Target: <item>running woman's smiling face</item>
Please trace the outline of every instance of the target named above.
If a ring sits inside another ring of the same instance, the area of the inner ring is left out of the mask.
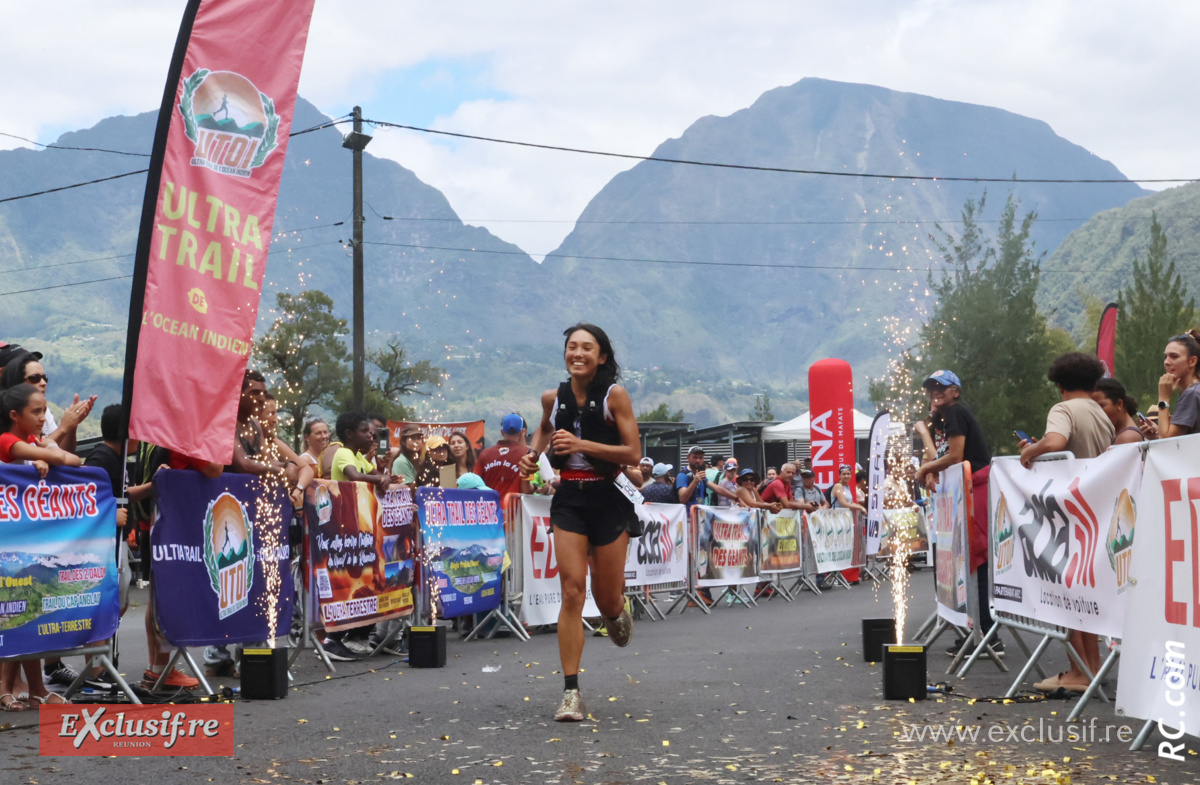
[[[577,378],[584,381],[589,381],[594,377],[599,366],[607,361],[607,355],[601,353],[598,341],[592,334],[585,330],[577,330],[568,337],[565,349],[564,356],[568,372],[572,378]]]

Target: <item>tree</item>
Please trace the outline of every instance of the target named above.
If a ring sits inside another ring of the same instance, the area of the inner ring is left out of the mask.
[[[1052,335],[1035,303],[1042,254],[1035,255],[1029,234],[1037,213],[1031,212],[1017,223],[1018,202],[1010,195],[1002,212],[995,236],[989,242],[978,223],[986,201],[986,193],[977,201],[969,198],[962,209],[962,230],[957,238],[938,226],[943,238],[930,237],[946,262],[940,278],[930,277],[930,287],[939,298],[934,313],[921,330],[921,356],[915,359],[914,380],[922,380],[935,369],[950,368],[963,380],[963,398],[975,414],[991,449],[1002,453],[1015,452],[1012,432],[1015,427],[1039,434],[1047,412],[1057,397],[1045,374],[1056,352],[1069,350],[1069,338],[1060,331]]]
[[[410,410],[402,404],[400,399],[411,394],[430,395],[420,388],[427,386],[440,386],[443,370],[426,359],[413,363],[408,359],[407,352],[398,339],[393,338],[381,349],[368,352],[365,360],[370,366],[374,366],[375,373],[366,373],[364,395],[364,409],[366,413],[383,415],[386,419],[399,421],[412,418]],[[353,390],[351,380],[347,377],[338,394],[337,407],[339,411],[348,411],[352,408]]]
[[[265,335],[255,344],[254,357],[264,375],[268,376],[272,391],[278,401],[281,418],[280,435],[289,434],[297,447],[304,420],[315,405],[330,408],[348,376],[346,347],[339,336],[345,332],[347,321],[333,316],[333,300],[320,290],[308,290],[295,295],[280,291],[275,297],[280,315]]]
[[[750,419],[754,421],[771,422],[774,418],[770,405],[769,394],[765,389],[761,396],[756,395],[755,405],[752,413]]]
[[[1149,247],[1144,260],[1134,259],[1131,282],[1118,295],[1118,327],[1116,339],[1116,377],[1123,381],[1128,392],[1144,407],[1158,400],[1158,380],[1163,373],[1162,354],[1168,338],[1194,326],[1196,318],[1195,299],[1188,297],[1187,288],[1173,261],[1167,257],[1167,239],[1156,215],[1152,215]]]
[[[648,410],[637,416],[638,422],[682,422],[684,419],[684,413],[681,408],[672,413],[669,409],[667,403],[663,402],[653,409]]]

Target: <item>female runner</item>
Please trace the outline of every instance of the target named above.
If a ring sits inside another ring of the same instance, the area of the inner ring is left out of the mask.
[[[620,370],[607,335],[595,325],[581,323],[565,330],[564,358],[570,379],[542,396],[542,419],[532,438],[532,451],[521,459],[521,471],[526,477],[536,472],[538,455],[545,451],[562,478],[551,504],[551,522],[561,584],[562,600],[557,632],[565,683],[563,698],[553,718],[560,722],[581,722],[587,714],[579,690],[578,675],[584,641],[582,617],[590,559],[593,597],[602,615],[609,637],[617,646],[626,646],[632,637],[632,621],[624,603],[624,571],[629,527],[637,523],[632,501],[613,483],[625,465],[636,465],[641,456],[637,423],[628,391],[615,383]]]

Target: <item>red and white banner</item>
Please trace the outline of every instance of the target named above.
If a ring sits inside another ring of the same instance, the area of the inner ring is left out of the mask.
[[[266,3],[259,0],[191,0],[185,13],[155,141],[135,268],[126,366],[126,394],[131,394],[130,435],[198,458],[229,464],[232,458],[238,400],[259,308],[277,198],[314,0]]]
[[[810,431],[811,459],[816,485],[826,491],[838,481],[838,470],[841,465],[855,466],[854,408],[851,366],[846,361],[838,359],[822,359],[809,367]],[[852,500],[856,497],[856,487],[852,481],[846,489]]]
[[[644,527],[642,536],[630,539],[626,557],[625,582],[626,587],[686,582],[688,578],[687,508],[682,505],[672,504],[646,503],[633,506]]]
[[[993,461],[989,480],[993,609],[1095,634],[1121,638],[1130,583],[1130,564],[1142,473],[1140,445],[1120,445],[1095,458],[1035,462],[1030,470],[1021,466],[1018,460],[1007,458]]]
[[[1200,434],[1174,439],[1151,442],[1146,453],[1137,517],[1144,523],[1136,528],[1136,544],[1130,560],[1116,704],[1118,714],[1157,722],[1161,733],[1171,741],[1185,733],[1200,737],[1200,565],[1200,529],[1196,512],[1200,505]],[[1159,753],[1164,755],[1164,746],[1170,746],[1177,761],[1186,759],[1183,743],[1160,742]],[[1133,520],[1123,522],[1119,535],[1122,543],[1134,537]]]
[[[551,497],[524,494],[521,498],[520,517],[517,523],[523,554],[523,592],[520,619],[530,625],[557,624],[561,603],[561,587],[550,521]],[[586,579],[587,586],[583,617],[597,617],[601,615],[592,597],[590,575]]]

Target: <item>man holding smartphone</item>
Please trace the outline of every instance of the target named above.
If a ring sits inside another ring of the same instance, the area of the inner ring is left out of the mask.
[[[922,383],[930,398],[933,423],[933,438],[938,457],[923,462],[916,474],[916,480],[930,491],[935,490],[941,471],[966,460],[970,464],[972,472],[972,526],[969,533],[970,571],[976,573],[979,596],[979,621],[982,634],[986,635],[994,623],[989,607],[990,587],[987,565],[989,536],[988,483],[991,456],[981,429],[970,410],[960,400],[962,383],[953,371],[937,370]],[[998,639],[991,648],[998,654],[1003,654],[1004,644]],[[957,650],[965,643],[965,639],[956,641],[953,649]]]

